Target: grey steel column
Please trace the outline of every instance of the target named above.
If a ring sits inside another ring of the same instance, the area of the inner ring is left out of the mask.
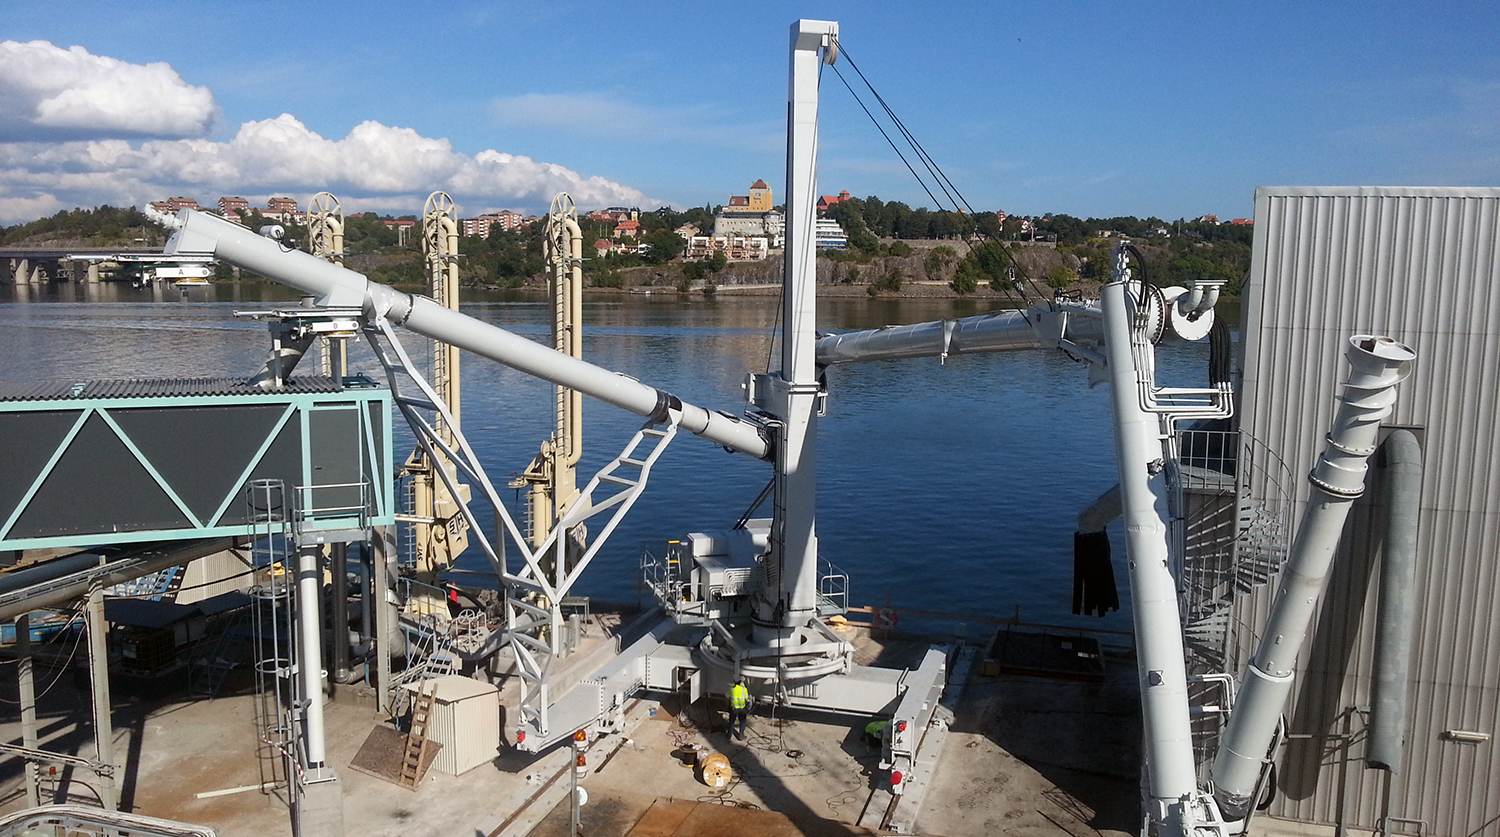
[[[33,750],[38,748],[38,739],[34,683],[34,675],[29,630],[29,614],[22,614],[15,618],[17,665],[22,738],[22,746]],[[41,804],[37,778],[37,766],[28,760],[23,763],[24,778],[28,807],[35,807]]]
[[[321,554],[321,545],[299,546],[298,555],[296,614],[298,622],[298,658],[296,662],[302,685],[302,697],[306,702],[303,713],[308,768],[319,768],[326,762],[325,749],[323,701],[321,678],[322,667],[321,588],[318,560]]]
[[[1381,560],[1372,688],[1370,729],[1365,758],[1367,767],[1399,773],[1403,766],[1412,649],[1419,593],[1415,584],[1418,561],[1417,537],[1423,475],[1423,452],[1415,434],[1405,429],[1393,431],[1384,442],[1385,534]]]
[[[370,542],[373,548],[370,588],[375,615],[374,652],[377,663],[377,714],[387,714],[390,707],[394,705],[392,685],[392,660],[397,630],[397,616],[392,599],[391,583],[395,573],[396,551],[390,527],[373,528]]]
[[[348,574],[347,555],[348,545],[344,543],[330,544],[332,585],[331,596],[331,608],[332,638],[330,652],[333,678],[336,683],[347,683],[350,673],[349,611],[347,594],[348,590],[347,578]]]
[[[111,769],[114,765],[109,675],[107,661],[106,634],[107,626],[104,616],[102,587],[96,585],[89,591],[86,609],[86,626],[97,761]],[[98,776],[99,791],[103,807],[108,810],[118,810],[118,794],[113,773]]]

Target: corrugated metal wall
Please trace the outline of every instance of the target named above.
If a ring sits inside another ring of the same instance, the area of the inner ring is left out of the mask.
[[[1275,188],[1257,190],[1252,271],[1242,307],[1241,426],[1302,475],[1312,467],[1333,414],[1335,392],[1348,370],[1342,356],[1348,337],[1358,332],[1389,335],[1418,351],[1413,375],[1401,386],[1395,412],[1384,423],[1415,428],[1423,442],[1425,463],[1419,524],[1418,634],[1414,639],[1406,767],[1390,784],[1389,817],[1425,821],[1427,835],[1500,835],[1500,577],[1500,314],[1500,188]],[[1350,516],[1331,583],[1301,662],[1288,716],[1292,739],[1283,750],[1274,815],[1315,822],[1338,822],[1342,782],[1349,826],[1373,829],[1383,812],[1383,772],[1363,769],[1365,715],[1347,709],[1369,706],[1380,533],[1377,484],[1372,484]],[[1239,602],[1237,618],[1262,626],[1273,586]],[[1253,637],[1241,637],[1231,653],[1233,671],[1240,673],[1253,648]],[[1444,737],[1452,728],[1490,733],[1487,743],[1464,743]],[[1299,480],[1296,514],[1299,520],[1309,487]]]

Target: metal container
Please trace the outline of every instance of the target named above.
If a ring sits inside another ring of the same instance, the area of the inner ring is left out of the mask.
[[[428,681],[436,685],[428,738],[443,745],[432,765],[437,770],[458,776],[475,767],[491,761],[498,755],[500,742],[499,690],[495,686],[460,675],[447,675]]]

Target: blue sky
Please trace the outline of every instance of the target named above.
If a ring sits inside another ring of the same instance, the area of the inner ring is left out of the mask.
[[[720,203],[763,176],[782,196],[787,28],[798,17],[838,20],[846,51],[974,206],[1024,214],[1247,217],[1258,184],[1496,185],[1500,180],[1500,9],[1495,3],[784,3],[446,3],[436,12],[415,3],[6,3],[0,14],[0,40],[48,45],[0,55],[0,220],[10,224],[78,203],[138,202],[180,193],[211,200],[222,194],[307,196],[327,186],[353,209],[417,211],[428,190],[446,187],[466,213],[505,207],[538,212],[559,187],[576,192],[582,205],[622,202]],[[932,204],[830,70],[823,77],[821,190]]]

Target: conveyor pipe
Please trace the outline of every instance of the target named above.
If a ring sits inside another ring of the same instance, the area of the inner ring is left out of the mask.
[[[386,318],[424,336],[436,339],[562,386],[573,388],[600,400],[657,421],[666,422],[672,412],[680,411],[679,427],[725,447],[761,459],[769,458],[773,448],[758,426],[729,415],[682,402],[676,396],[626,376],[562,354],[523,337],[449,309],[428,298],[409,295],[370,280],[360,274],[260,236],[246,228],[204,212],[185,209],[167,223],[175,228],[164,250],[164,254],[207,254],[314,296],[323,306],[360,308],[366,316]]]
[[[823,367],[843,363],[1054,347],[1061,338],[1076,343],[1097,343],[1103,340],[1103,328],[1098,309],[1081,306],[1062,307],[1051,303],[1040,303],[1027,310],[1010,310],[964,318],[895,326],[822,336],[816,343],[817,363]]]
[[[1416,619],[1417,592],[1415,582],[1418,559],[1417,536],[1423,474],[1423,452],[1415,434],[1405,429],[1392,431],[1384,442],[1384,495],[1385,535],[1382,549],[1372,691],[1370,729],[1365,758],[1367,767],[1399,773],[1403,765],[1411,649]]]
[[[1415,353],[1408,347],[1387,337],[1360,335],[1351,338],[1347,355],[1351,368],[1325,448],[1309,478],[1312,489],[1258,649],[1247,669],[1213,768],[1215,796],[1226,818],[1239,819],[1248,814],[1267,754],[1293,683],[1295,663],[1326,582],[1350,507],[1362,493],[1368,460],[1375,449],[1379,426],[1394,404],[1397,385],[1408,375]]]

